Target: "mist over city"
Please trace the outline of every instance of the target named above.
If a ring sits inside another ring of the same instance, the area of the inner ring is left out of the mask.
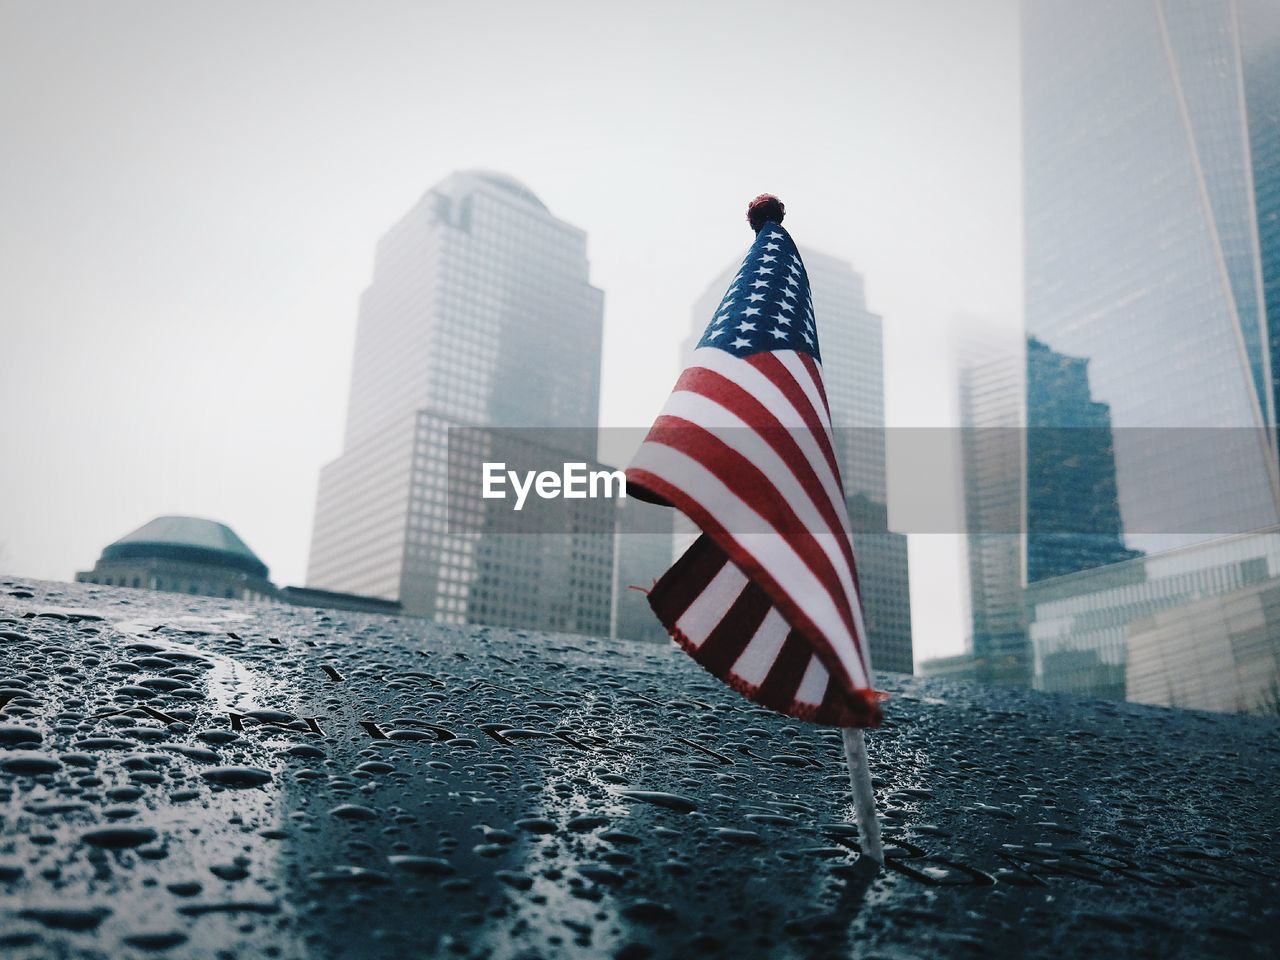
[[[1020,301],[1017,11],[1015,3],[937,4],[695,5],[630,11],[621,5],[383,4],[369,16],[347,4],[284,4],[209,6],[6,5],[4,113],[11,146],[5,181],[4,320],[10,365],[1,389],[10,408],[31,410],[5,429],[12,442],[41,450],[37,464],[4,474],[3,568],[61,580],[90,567],[102,547],[159,514],[202,515],[229,523],[286,584],[305,581],[319,468],[340,452],[361,292],[371,283],[376,242],[432,186],[459,169],[494,169],[527,184],[554,215],[586,232],[591,283],[605,294],[599,421],[606,426],[645,428],[673,384],[694,303],[747,246],[743,204],[766,189],[783,197],[802,243],[848,262],[865,277],[868,307],[885,318],[885,416],[890,426],[954,424],[948,336],[962,315],[1013,329]],[[965,633],[958,543],[921,537],[912,560],[933,598],[915,612],[924,653],[960,651]]]

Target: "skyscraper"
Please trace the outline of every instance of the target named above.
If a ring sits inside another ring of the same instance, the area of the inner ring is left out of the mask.
[[[1026,628],[1022,589],[1023,541],[1020,530],[1023,501],[1022,470],[1024,430],[1022,348],[1017,341],[969,329],[957,344],[961,455],[969,587],[972,668],[969,675],[983,681],[1028,685],[1031,680],[1031,654]]]
[[[1139,553],[1124,546],[1118,501],[1113,434],[1108,406],[1093,399],[1090,389],[1087,360],[1058,353],[1033,337],[1026,342],[1027,396],[1026,511],[1034,521],[1027,538],[1025,579],[1030,583],[1131,559]]]
[[[1187,548],[1217,535],[1272,528],[1280,517],[1280,474],[1275,430],[1280,346],[1276,291],[1280,200],[1280,6],[1268,0],[1040,0],[1022,5],[1027,413],[1039,411],[1027,437],[1027,512],[1030,631],[1037,648],[1037,683],[1085,693],[1083,678],[1096,673],[1107,692],[1124,691],[1125,626],[1145,613],[1163,551],[1177,551],[1180,582],[1213,591],[1221,577],[1200,577],[1188,566],[1211,553]],[[1054,664],[1070,664],[1070,685],[1053,680]],[[1127,550],[1143,551],[1149,556],[1117,564]],[[1109,625],[1105,644],[1096,625]]]
[[[1087,361],[1091,399],[1108,407],[1115,438],[1117,502],[1129,547],[1161,550],[1169,540],[1142,542],[1148,534],[1237,532],[1276,524],[1278,482],[1272,369],[1280,367],[1272,356],[1263,291],[1266,277],[1260,231],[1274,212],[1259,208],[1257,183],[1271,189],[1280,168],[1280,153],[1250,152],[1274,134],[1276,88],[1256,90],[1254,65],[1275,70],[1280,5],[1250,0],[1156,0],[1148,4],[1103,0],[1046,0],[1023,6],[1026,332],[1053,352]],[[1036,370],[1053,377],[1053,368],[1028,366],[1028,397],[1040,391]],[[1090,426],[1064,410],[1054,427]],[[1176,428],[1157,438],[1133,428]],[[1253,109],[1246,109],[1245,89],[1255,90]],[[1031,512],[1027,528],[1034,533],[1038,518]]]
[[[867,309],[863,277],[846,262],[803,246],[799,250],[808,274],[822,352],[824,381],[836,436],[836,449],[848,506],[873,669],[911,673],[913,665],[907,537],[888,529],[885,447],[884,376],[882,318]],[[737,269],[736,263],[718,276],[694,305],[690,338],[684,342],[681,367],[685,365]],[[677,544],[692,540],[685,520],[683,538],[677,535]]]
[[[500,514],[508,504],[480,501],[478,478],[458,476],[459,466],[489,459],[536,457],[543,447],[575,461],[595,458],[603,294],[589,283],[585,233],[553,216],[529,189],[507,176],[480,170],[453,174],[431,189],[378,243],[372,282],[361,297],[344,450],[321,474],[308,575],[308,585],[398,599],[406,611],[452,622],[479,622],[607,634],[610,624],[613,503],[579,500],[562,532],[515,533]]]

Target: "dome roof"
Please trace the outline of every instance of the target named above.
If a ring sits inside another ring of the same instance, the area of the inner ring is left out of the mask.
[[[543,202],[525,185],[511,176],[499,172],[480,169],[472,169],[453,173],[438,185],[435,189],[447,193],[465,193],[474,189],[478,183],[493,187],[534,206],[540,210],[549,212]]]
[[[163,559],[204,564],[230,568],[263,579],[268,577],[268,568],[228,526],[208,519],[181,516],[158,517],[106,547],[102,553],[101,560],[146,559]]]

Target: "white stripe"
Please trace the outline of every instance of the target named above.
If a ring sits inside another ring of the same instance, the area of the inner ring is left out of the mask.
[[[814,502],[796,476],[795,472],[760,434],[730,410],[702,394],[679,390],[672,394],[664,410],[664,414],[681,418],[702,427],[738,452],[760,470],[796,514],[803,527],[814,534],[816,540],[835,570],[853,608],[858,602],[851,570],[837,537],[843,535],[838,528],[834,530],[823,518]]]
[[[704,347],[694,351],[690,368],[701,367],[713,371],[738,384],[771,413],[783,427],[789,430],[813,468],[837,515],[848,531],[847,507],[844,502],[840,484],[832,472],[825,455],[804,418],[782,391],[764,374],[751,364],[718,348]],[[775,351],[775,357],[791,351]]]
[[[695,647],[701,645],[720,622],[746,586],[749,581],[730,559],[725,564],[707,586],[681,615],[675,625]]]
[[[810,660],[806,671],[794,697],[795,701],[804,704],[814,706],[820,705],[825,694],[829,679],[829,674],[817,656],[813,655]]]
[[[735,662],[730,672],[752,686],[759,686],[768,675],[791,628],[776,607],[771,607],[755,633]]]
[[[866,687],[868,670],[830,592],[808,567],[783,535],[776,533],[736,533],[732,531],[768,530],[769,524],[731,489],[699,462],[683,452],[656,441],[643,444],[633,465],[652,473],[683,492],[709,513],[739,547],[768,573],[786,595],[800,608],[827,641],[855,687]]]

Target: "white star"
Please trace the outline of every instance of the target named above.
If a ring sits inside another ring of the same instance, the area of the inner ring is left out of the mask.
[[[773,243],[767,243],[764,248],[766,250],[775,251],[780,249],[780,245]]]
[[[794,275],[786,278],[786,285],[791,286],[798,287],[798,284],[796,280]]]
[[[796,299],[796,294],[793,290],[789,289],[783,289],[783,295],[790,299]]]
[[[757,289],[761,287],[769,287],[769,282],[762,279],[758,279],[752,282],[752,287]]]
[[[753,316],[758,315],[762,312],[759,308],[752,306],[746,308],[743,312],[745,316]]]
[[[775,328],[769,331],[776,339],[785,339],[789,336],[788,332],[780,328]]]
[[[728,307],[735,302],[732,298],[728,298],[721,302],[720,309],[722,311],[727,311]]]
[[[779,233],[775,232],[771,232],[767,237],[771,240],[781,239],[783,235]]]
[[[777,322],[784,325],[790,325],[793,319],[782,313],[778,313],[773,319]]]
[[[758,274],[762,275],[773,274],[773,268],[767,267],[759,267],[755,272]]]
[[[756,330],[756,324],[744,321],[737,326],[738,332],[744,332]]]
[[[784,301],[779,304],[780,309],[784,311],[794,311],[794,305]]]
[[[709,333],[709,337],[713,338],[718,337],[724,334],[724,329],[718,327],[713,329]]]
[[[736,348],[741,348],[750,346],[750,341],[739,337],[733,341],[730,345]]]
[[[748,302],[758,302],[766,299],[765,295],[757,292],[756,292],[749,295]]]
[[[808,344],[812,346],[814,341],[811,337],[808,332],[803,332],[802,335],[804,339]]]
[[[770,254],[762,255],[760,259],[762,263],[767,263],[775,261],[777,258]]]

